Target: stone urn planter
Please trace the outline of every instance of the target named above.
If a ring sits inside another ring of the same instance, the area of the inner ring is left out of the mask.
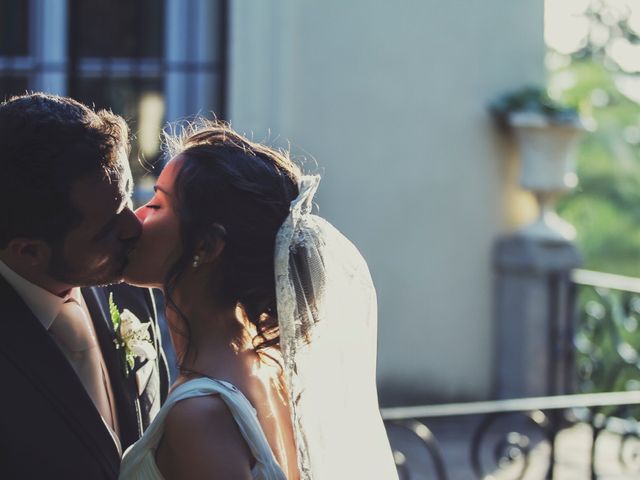
[[[539,217],[532,223],[522,228],[519,233],[542,240],[551,241],[573,240],[575,236],[575,229],[555,213],[554,204],[563,194],[578,185],[575,170],[575,153],[577,144],[585,130],[577,119],[571,123],[554,123],[539,114],[523,112],[511,115],[510,122],[519,151],[521,160],[520,185],[534,194],[539,206]]]
[[[578,141],[585,130],[575,109],[560,106],[551,101],[541,89],[526,89],[504,96],[492,105],[491,109],[499,125],[512,136],[517,146],[521,163],[520,168],[520,185],[534,194],[539,206],[539,215],[534,222],[521,228],[517,233],[535,239],[548,242],[561,242],[572,241],[575,237],[575,229],[555,213],[554,205],[558,198],[577,185],[577,177],[575,173],[575,152]]]

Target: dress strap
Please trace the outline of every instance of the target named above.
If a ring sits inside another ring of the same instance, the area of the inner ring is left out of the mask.
[[[228,382],[208,377],[200,377],[186,382],[175,389],[169,396],[166,403],[162,410],[166,409],[167,413],[176,402],[184,399],[215,394],[219,394],[229,409],[252,453],[257,462],[270,474],[269,478],[286,480],[276,461],[272,451],[257,417],[257,412],[242,392],[232,384]]]

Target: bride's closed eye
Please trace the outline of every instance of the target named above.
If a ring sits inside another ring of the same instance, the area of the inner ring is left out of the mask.
[[[147,208],[155,210],[159,209],[161,207],[158,205],[151,205],[147,204],[146,206],[145,204],[145,208]]]

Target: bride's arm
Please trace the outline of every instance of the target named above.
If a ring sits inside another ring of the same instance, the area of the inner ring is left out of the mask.
[[[216,396],[187,398],[172,407],[165,420],[164,434],[156,452],[156,462],[163,476],[167,480],[225,479],[252,480],[251,467],[253,457],[235,421],[223,400]]]

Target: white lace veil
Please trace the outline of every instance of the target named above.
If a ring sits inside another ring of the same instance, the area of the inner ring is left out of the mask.
[[[275,254],[276,293],[281,345],[297,446],[298,464],[302,480],[371,479],[398,479],[385,430],[380,416],[375,379],[377,328],[377,305],[375,292],[367,265],[355,246],[327,221],[311,213],[312,200],[320,180],[319,176],[302,176],[299,186],[299,196],[292,202],[290,213],[277,234]]]

